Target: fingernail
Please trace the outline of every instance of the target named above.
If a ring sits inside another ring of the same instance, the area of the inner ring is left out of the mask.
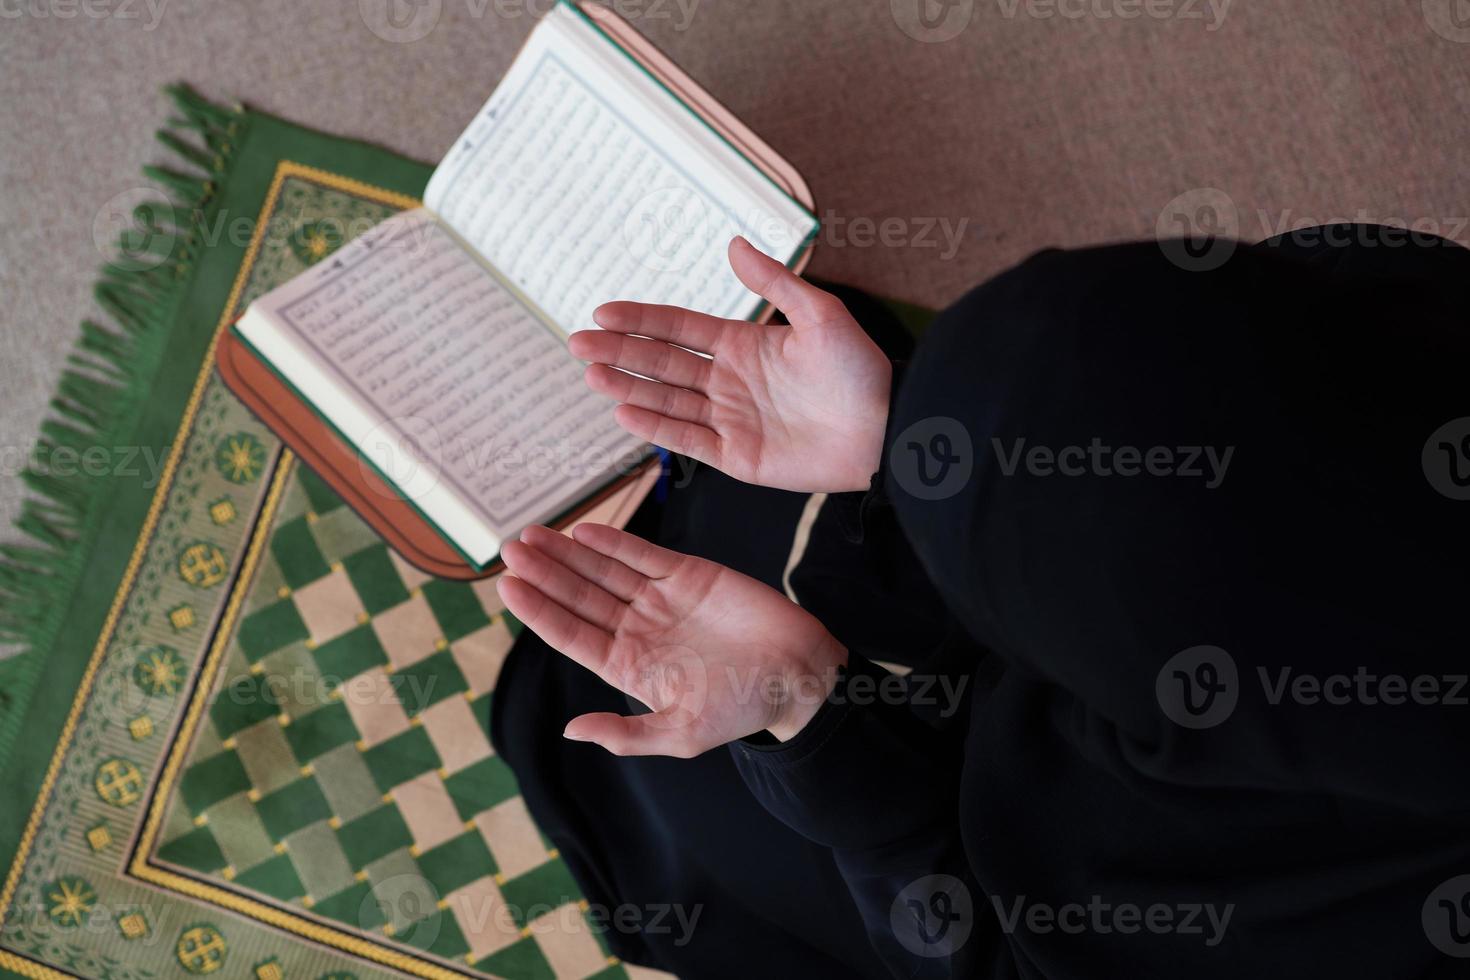
[[[753,249],[753,247],[749,241],[742,235],[733,238],[733,243],[749,249]]]
[[[580,742],[587,742],[591,740],[587,736],[574,733],[569,730],[563,732],[563,737],[569,740]]]

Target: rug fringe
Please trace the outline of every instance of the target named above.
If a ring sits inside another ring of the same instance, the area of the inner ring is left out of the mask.
[[[21,475],[30,493],[15,524],[23,540],[0,546],[0,648],[0,761],[5,760],[44,659],[48,658],[84,567],[85,541],[107,492],[110,476],[77,464],[77,454],[99,446],[110,451],[130,438],[136,401],[146,397],[148,380],[140,371],[153,367],[167,339],[167,322],[186,286],[206,208],[226,170],[243,118],[243,108],[214,105],[185,85],[165,88],[177,115],[157,136],[181,164],[180,169],[145,167],[143,171],[174,199],[143,205],[134,210],[135,225],[124,232],[116,245],[121,257],[103,267],[93,293],[111,325],[85,320],[50,405],[51,413]]]

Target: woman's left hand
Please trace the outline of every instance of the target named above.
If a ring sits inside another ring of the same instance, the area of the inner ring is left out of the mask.
[[[718,564],[664,549],[609,526],[579,525],[571,538],[543,527],[528,527],[520,541],[507,542],[501,554],[510,571],[497,584],[507,609],[549,644],[653,712],[626,716],[610,713],[587,714],[571,720],[565,737],[594,742],[617,755],[664,755],[687,758],[766,729],[782,741],[793,737],[813,716],[831,690],[848,653],[817,620],[778,591]]]
[[[865,491],[879,468],[889,407],[892,365],[837,297],[803,280],[740,237],[730,244],[729,261],[736,278],[784,312],[791,325],[763,325],[719,318],[684,309],[630,302],[607,303],[593,312],[600,329],[574,333],[567,344],[573,355],[592,362],[584,375],[590,388],[619,402],[613,416],[622,427],[642,439],[707,464],[739,480],[758,485],[800,492]]]

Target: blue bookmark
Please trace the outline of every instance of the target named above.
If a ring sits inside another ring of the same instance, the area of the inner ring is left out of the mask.
[[[654,489],[654,499],[661,504],[666,501],[672,481],[672,457],[670,452],[664,448],[654,447],[661,461],[661,472],[660,477]]]

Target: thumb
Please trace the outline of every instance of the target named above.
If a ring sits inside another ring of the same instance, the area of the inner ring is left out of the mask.
[[[692,758],[709,746],[697,745],[692,737],[690,713],[674,705],[656,712],[634,716],[623,716],[608,712],[586,714],[573,719],[566,727],[563,735],[568,739],[595,743],[614,755],[623,756],[661,755],[682,758]]]
[[[728,255],[732,270],[746,287],[778,308],[795,328],[852,319],[844,304],[835,296],[805,281],[777,260],[759,251],[744,236],[734,238],[729,246]]]

